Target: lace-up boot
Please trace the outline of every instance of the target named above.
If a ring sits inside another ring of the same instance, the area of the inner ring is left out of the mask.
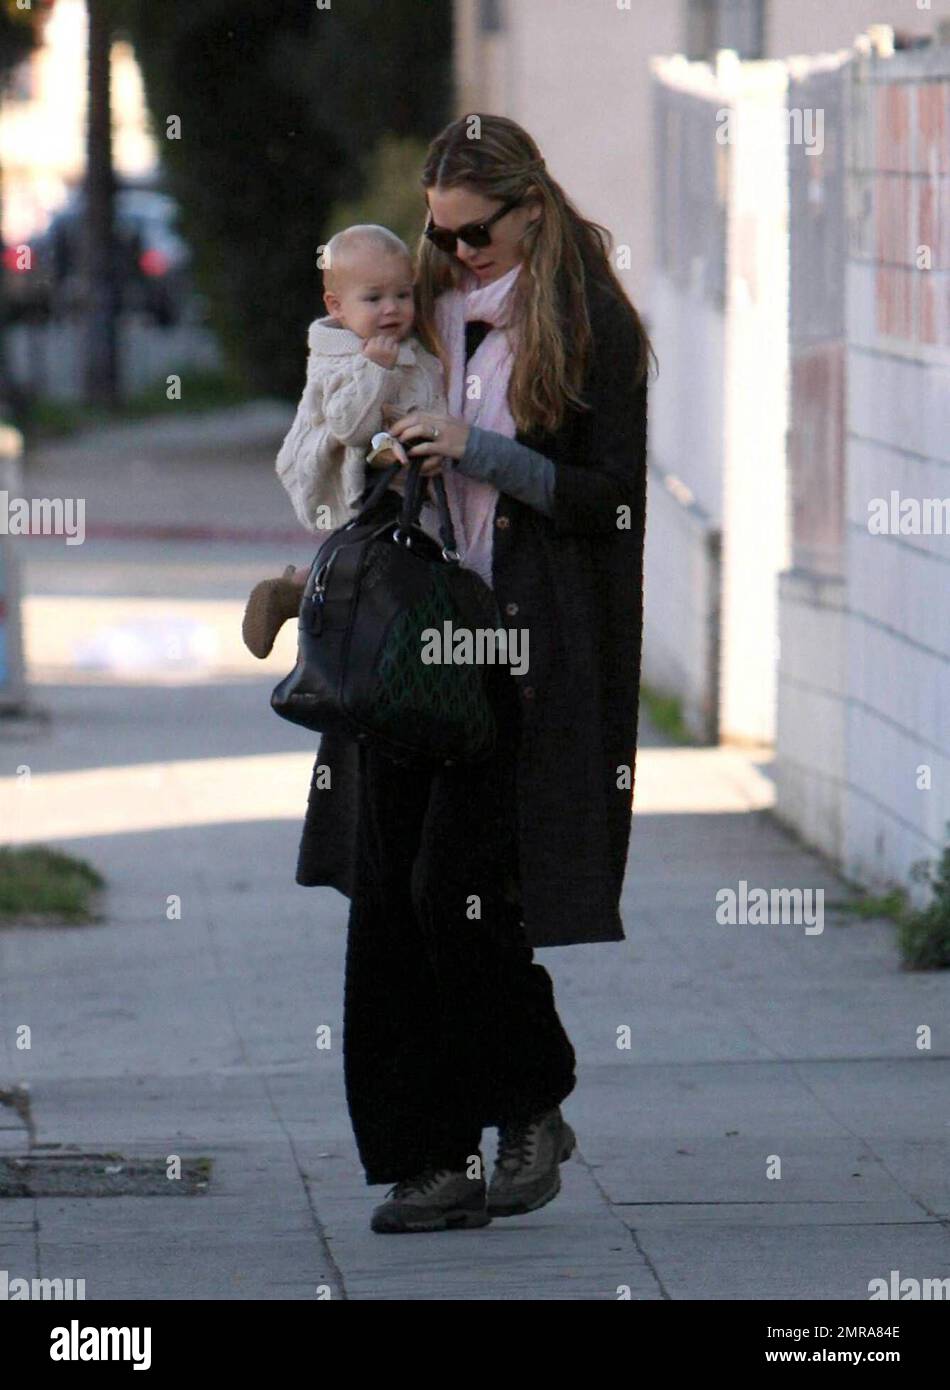
[[[373,1211],[370,1228],[376,1233],[403,1233],[479,1227],[489,1224],[490,1218],[486,1210],[486,1188],[484,1177],[470,1178],[465,1171],[428,1167],[416,1176],[399,1181],[388,1191],[386,1200]]]
[[[487,1196],[487,1210],[490,1216],[511,1216],[530,1212],[545,1205],[557,1196],[561,1185],[559,1165],[570,1157],[576,1145],[575,1134],[557,1107],[532,1118],[512,1121],[499,1128],[499,1142],[495,1166]]]

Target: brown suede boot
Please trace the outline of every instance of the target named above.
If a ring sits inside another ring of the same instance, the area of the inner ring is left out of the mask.
[[[284,622],[298,615],[304,586],[293,583],[290,578],[295,572],[295,565],[287,565],[282,577],[264,580],[257,584],[252,591],[247,604],[242,625],[242,637],[250,652],[260,659],[265,659],[271,652],[276,636]]]

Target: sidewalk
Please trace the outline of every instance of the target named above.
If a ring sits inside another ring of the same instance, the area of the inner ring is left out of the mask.
[[[772,788],[762,764],[733,750],[668,749],[644,731],[624,903],[627,942],[540,951],[579,1058],[578,1085],[564,1110],[578,1134],[579,1154],[563,1167],[563,1195],[541,1211],[474,1231],[386,1239],[368,1231],[368,1214],[385,1189],[365,1187],[345,1109],[341,1051],[342,976],[347,900],[332,890],[297,888],[292,876],[316,739],[272,716],[268,692],[293,662],[293,632],[284,630],[269,661],[258,664],[240,645],[240,617],[249,584],[289,558],[305,564],[314,546],[253,539],[295,524],[272,470],[283,417],[279,411],[212,419],[171,441],[141,426],[45,451],[26,476],[37,495],[84,494],[87,519],[125,526],[212,524],[247,528],[247,537],[220,541],[31,540],[22,546],[28,657],[49,722],[0,728],[0,818],[6,842],[47,841],[91,860],[108,879],[107,923],[84,928],[0,928],[0,1097],[25,1082],[37,1143],[48,1153],[213,1160],[209,1187],[192,1196],[42,1196],[0,1199],[0,1265],[11,1277],[85,1278],[87,1298],[332,1299],[618,1299],[867,1299],[870,1278],[950,1276],[946,1020],[950,973],[902,973],[889,924],[837,924],[827,902],[845,894],[825,865],[787,836],[767,813]],[[717,892],[752,886],[826,889],[825,928],[717,924]],[[191,646],[112,670],[76,664],[98,625],[135,624],[148,614],[198,635]],[[27,1153],[26,1115],[0,1104],[0,1156]],[[933,1027],[933,1053],[916,1050],[919,1025]],[[29,1051],[15,1045],[22,1024],[32,1031]],[[315,1045],[319,1027],[330,1026],[330,1048]]]

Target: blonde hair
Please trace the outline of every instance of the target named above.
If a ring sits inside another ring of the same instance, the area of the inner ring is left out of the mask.
[[[405,258],[411,270],[412,256],[406,244],[394,233],[386,227],[376,224],[356,224],[334,234],[323,248],[324,256],[323,289],[338,292],[340,271],[346,269],[348,258],[356,251],[367,246],[386,254]]]
[[[633,386],[646,375],[652,348],[645,327],[610,264],[611,236],[607,229],[583,217],[549,172],[534,140],[521,126],[506,117],[471,113],[451,123],[431,142],[421,176],[422,189],[465,186],[495,201],[535,201],[541,205],[541,216],[529,224],[524,237],[523,266],[512,293],[512,322],[519,336],[509,387],[509,406],[519,433],[538,428],[552,432],[561,426],[568,402],[582,410],[590,408],[581,395],[592,346],[586,289],[589,280],[601,284],[628,308],[637,333],[638,351],[631,368]],[[459,286],[465,270],[457,257],[444,254],[422,235],[417,249],[417,335],[426,347],[447,361],[435,322],[435,301],[442,291]]]

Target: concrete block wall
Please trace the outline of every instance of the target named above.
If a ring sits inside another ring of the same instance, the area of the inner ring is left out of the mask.
[[[872,51],[858,54],[852,69],[852,136],[848,169],[853,191],[847,266],[848,388],[847,478],[845,520],[847,722],[843,860],[847,871],[870,884],[904,880],[916,859],[935,858],[946,841],[945,823],[950,819],[950,45],[881,56]],[[939,534],[925,534],[912,515],[929,501],[944,506]],[[869,509],[890,502],[896,494],[896,524],[875,535],[869,525]]]
[[[656,152],[654,201],[659,213],[651,334],[659,363],[659,374],[650,384],[649,496],[645,556],[644,681],[680,700],[685,724],[698,739],[718,741],[718,660],[721,575],[719,557],[723,507],[725,366],[726,182],[727,149],[715,143],[717,96],[713,83],[689,85],[689,74],[699,68],[680,59],[658,65],[654,75],[653,112]]]
[[[846,368],[845,277],[846,252],[848,69],[851,52],[796,59],[790,66],[788,108],[810,113],[811,129],[822,131],[820,152],[800,142],[790,144],[788,154],[789,206],[789,351],[790,363],[787,456],[790,568],[778,577],[779,644],[775,774],[777,816],[838,861],[844,845],[843,804],[847,776],[845,758],[847,691],[845,656],[844,509]]]
[[[649,639],[643,647],[643,679],[657,690],[678,693],[684,723],[695,738],[706,743],[718,741],[718,665],[721,532],[680,479],[664,472],[654,459],[650,468],[648,498],[649,519],[645,555],[648,578],[644,604],[649,615]]]
[[[844,844],[845,741],[848,694],[846,683],[844,619],[845,579],[812,571],[789,570],[779,576],[778,603],[780,654],[775,767],[776,815],[810,843],[840,862]]]

